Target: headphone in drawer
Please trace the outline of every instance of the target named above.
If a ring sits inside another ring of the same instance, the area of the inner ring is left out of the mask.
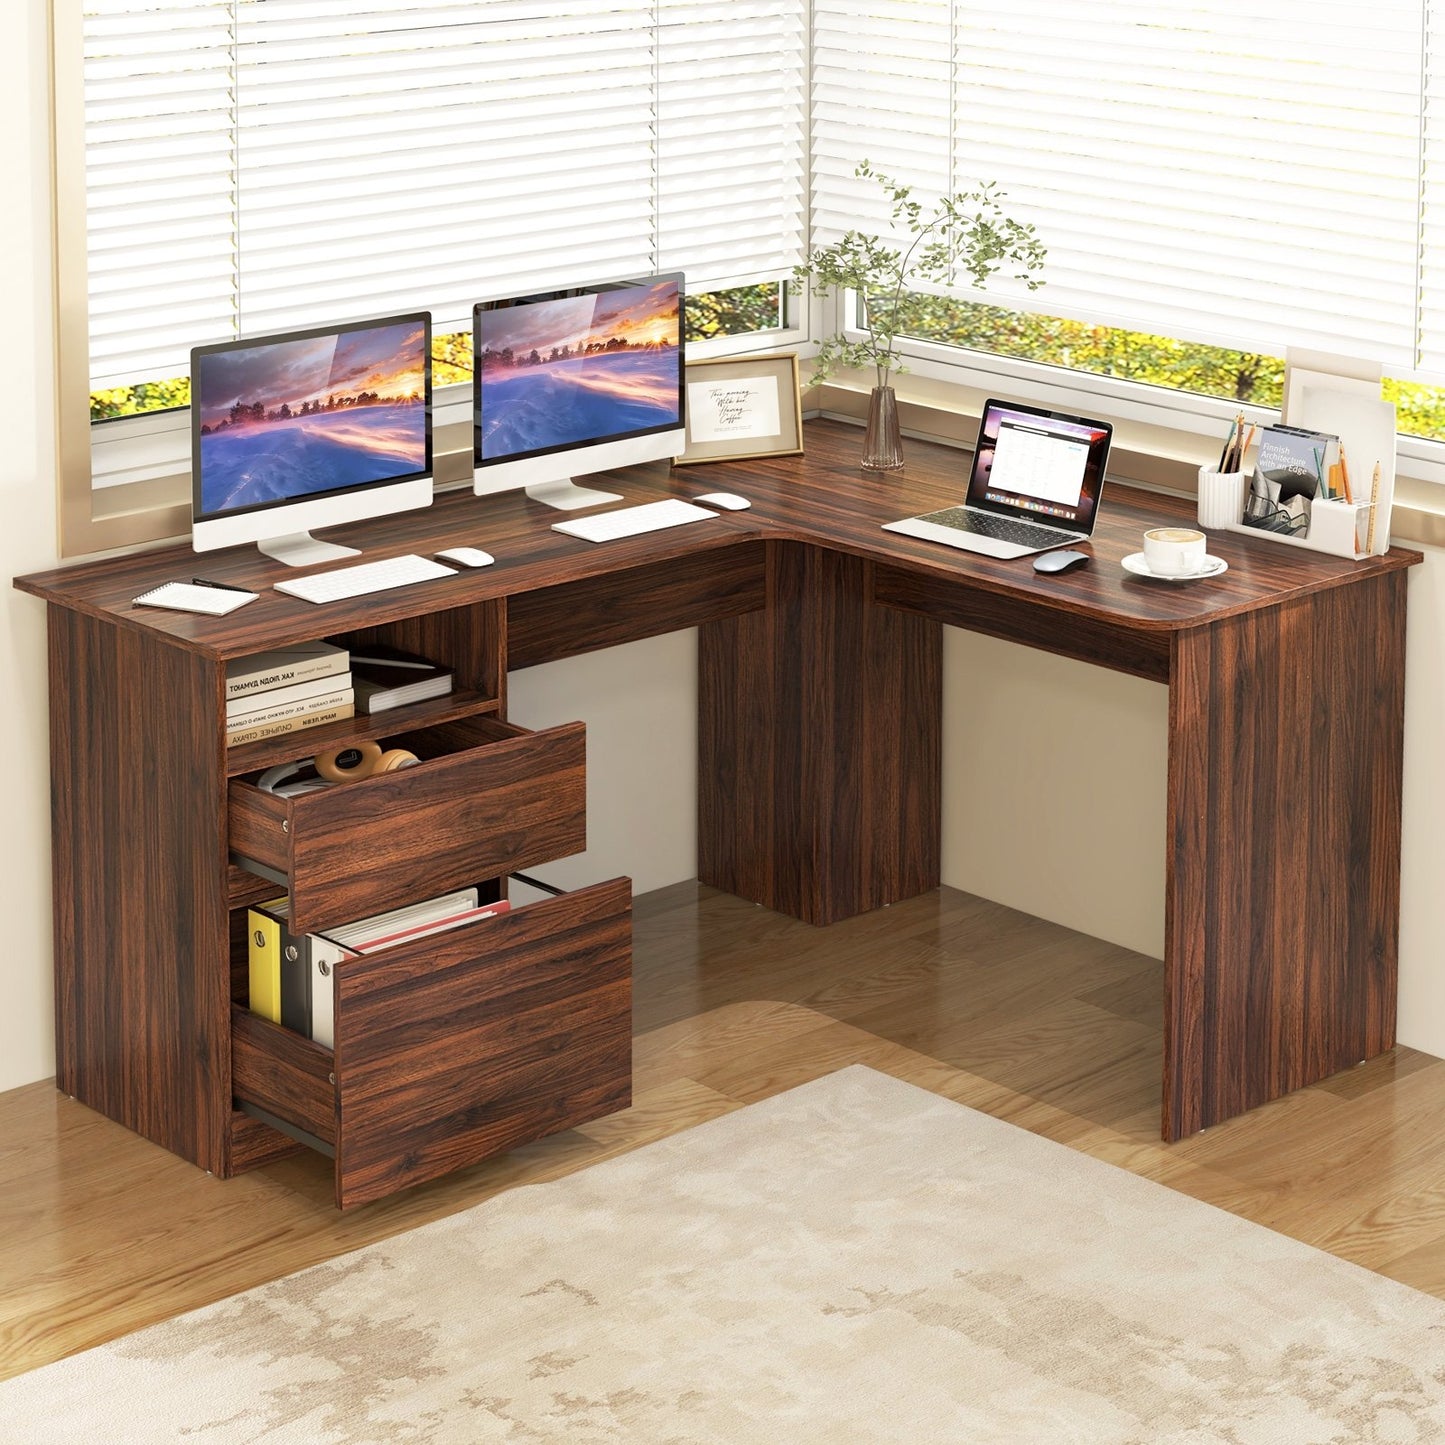
[[[311,759],[279,764],[263,772],[256,783],[261,790],[287,796],[366,778],[416,765],[421,760],[413,753],[403,748],[383,749],[377,742],[369,741],[323,751]],[[315,777],[297,777],[307,768],[314,769]]]

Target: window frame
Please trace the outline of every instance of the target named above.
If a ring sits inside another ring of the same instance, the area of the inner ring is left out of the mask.
[[[190,408],[91,422],[90,414],[87,219],[84,105],[84,21],[79,7],[52,5],[50,31],[51,170],[54,224],[54,291],[58,551],[67,558],[187,538],[191,531]],[[453,383],[434,391],[434,487],[439,490],[470,484],[473,469],[470,383]],[[791,305],[782,328],[688,343],[689,354],[703,357],[807,346],[809,334]],[[118,479],[94,485],[93,447],[114,448],[125,456]]]
[[[937,405],[921,388],[910,388],[909,377],[952,384],[971,396],[1011,395],[1019,400],[1084,414],[1096,413],[1168,433],[1175,440],[1171,451],[1181,455],[1204,455],[1221,444],[1234,417],[1243,409],[1246,419],[1262,424],[1279,420],[1277,409],[1052,364],[993,354],[943,342],[901,336],[897,348],[909,369],[897,381],[900,398]],[[1397,507],[1445,483],[1445,442],[1396,432],[1397,481],[1415,484],[1396,496]],[[866,335],[852,320],[859,312],[852,292],[823,321],[825,336],[835,329],[856,342]],[[1020,308],[1048,315],[1047,305]],[[859,372],[856,383],[865,389],[872,384]]]
[[[66,558],[186,537],[190,531],[189,413],[185,410],[92,423],[90,417],[82,19],[78,7],[50,6],[51,122],[54,233],[55,377],[59,554]],[[898,379],[899,396],[924,409],[947,433],[946,414],[996,392],[1083,413],[1097,411],[1167,437],[1170,444],[1159,451],[1181,458],[1206,455],[1241,406],[1233,401],[907,337],[899,348],[911,370]],[[847,321],[857,313],[849,297],[804,298],[796,289],[784,328],[689,344],[698,357],[740,355],[759,350],[796,349],[805,358],[816,350],[818,339],[840,331],[857,340],[863,333]],[[465,383],[437,389],[437,487],[458,485],[470,475],[469,388]],[[1445,485],[1445,443],[1396,433],[1400,488],[1396,504],[1440,510],[1437,489]],[[130,479],[95,488],[92,475],[92,441],[124,447],[133,454]],[[869,382],[861,375],[843,378],[821,400],[825,408],[848,394],[866,393]],[[1245,405],[1246,416],[1266,422],[1277,415],[1270,408]],[[958,395],[940,399],[938,385],[958,389]],[[1047,312],[1046,287],[1039,306],[1028,308]]]

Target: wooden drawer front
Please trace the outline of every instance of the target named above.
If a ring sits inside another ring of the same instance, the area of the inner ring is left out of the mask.
[[[366,1202],[537,1138],[625,1108],[631,1103],[631,880],[616,879],[444,934],[336,967],[337,1203],[343,1208]]]
[[[411,748],[424,761],[403,770],[291,798],[277,797],[239,779],[230,784],[230,846],[236,855],[257,862],[289,878],[292,930],[311,933],[474,882],[579,852],[585,848],[585,726],[579,722],[534,733],[489,717],[476,717],[389,740],[387,745]]]
[[[233,1094],[334,1159],[338,1207],[362,1204],[540,1137],[628,1107],[631,1101],[631,884],[624,877],[372,956],[348,960],[334,969],[336,1050],[332,1051],[238,1006],[232,1012]]]

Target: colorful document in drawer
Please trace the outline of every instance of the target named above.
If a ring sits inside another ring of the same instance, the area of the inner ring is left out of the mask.
[[[315,932],[446,890],[581,852],[586,846],[585,726],[579,722],[535,732],[482,715],[387,739],[385,746],[410,749],[422,761],[405,769],[287,798],[260,790],[253,780],[234,779],[229,786],[229,842],[236,863],[289,888],[291,925],[297,932]]]
[[[333,992],[330,981],[332,968],[344,958],[443,931],[510,908],[507,899],[479,907],[477,887],[470,887],[376,915],[324,933],[292,933],[289,924],[289,900],[283,897],[248,909],[248,967],[251,1011],[330,1047],[333,1043]]]
[[[626,1108],[631,1102],[631,881],[621,877],[482,919],[459,928],[340,961],[333,967],[334,1041],[330,1049],[235,1005],[232,1010],[232,1089],[242,1108],[333,1158],[337,1204],[343,1208],[367,1202],[521,1144]]]

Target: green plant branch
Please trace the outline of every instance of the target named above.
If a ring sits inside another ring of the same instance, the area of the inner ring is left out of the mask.
[[[912,188],[874,170],[866,159],[854,169],[857,176],[878,182],[889,198],[892,218],[912,235],[905,250],[857,230],[848,230],[838,241],[815,250],[793,273],[818,297],[833,291],[854,291],[860,299],[865,339],[851,343],[841,332],[823,341],[813,365],[812,382],[822,381],[841,367],[873,368],[878,386],[887,386],[890,374],[907,370],[897,356],[897,338],[906,332],[917,283],[953,286],[961,269],[980,287],[1005,266],[1032,291],[1043,283],[1038,275],[1047,254],[1031,225],[1023,225],[1004,214],[1002,193],[991,183],[941,198],[929,211],[912,195]]]

